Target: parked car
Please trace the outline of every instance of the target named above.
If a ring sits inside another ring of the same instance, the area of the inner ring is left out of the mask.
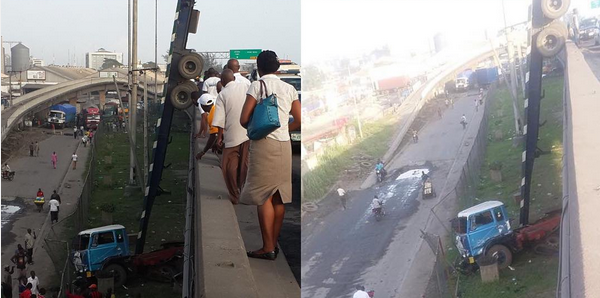
[[[598,19],[594,17],[590,18],[589,18],[582,20],[580,26],[579,39],[582,40],[590,40],[592,39],[596,41],[598,40],[597,37],[599,35],[600,31],[600,23]]]

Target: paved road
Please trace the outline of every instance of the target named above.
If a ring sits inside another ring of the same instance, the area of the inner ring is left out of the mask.
[[[465,112],[470,125],[477,124],[481,118],[481,108],[476,118],[473,97],[465,93],[455,102],[455,108],[446,110],[442,119],[435,119],[421,130],[418,144],[411,144],[391,162],[389,169],[392,175],[383,183],[363,190],[350,193],[350,199],[347,210],[336,211],[323,218],[315,218],[304,224],[309,229],[303,229],[302,258],[302,297],[350,297],[356,284],[362,284],[369,289],[374,289],[378,297],[420,297],[420,295],[403,289],[402,285],[412,267],[413,261],[422,248],[420,238],[419,228],[423,228],[429,214],[429,209],[440,199],[422,200],[420,196],[420,181],[418,172],[413,174],[414,169],[429,168],[436,188],[440,193],[454,159],[463,143],[465,132],[459,123],[461,115]],[[375,193],[385,199],[386,216],[380,223],[373,220],[370,213],[369,205]],[[423,292],[432,269],[424,267],[421,287]]]
[[[28,266],[26,270],[35,270],[40,279],[41,286],[48,287],[51,276],[55,275],[54,266],[46,251],[42,249],[43,245],[41,231],[48,214],[48,204],[44,205],[44,211],[38,213],[33,201],[38,188],[43,189],[47,202],[53,190],[57,188],[63,203],[60,210],[59,219],[72,212],[82,188],[83,181],[82,176],[85,171],[85,165],[90,147],[84,148],[80,145],[77,150],[80,161],[76,170],[71,169],[70,158],[79,143],[72,136],[64,135],[55,135],[40,142],[40,157],[29,157],[27,152],[18,152],[8,161],[12,170],[17,171],[14,181],[2,181],[2,205],[16,205],[22,207],[21,211],[10,218],[2,227],[2,264],[10,264],[10,259],[18,243],[24,243],[24,238],[27,228],[31,228],[39,235],[35,245],[34,256],[35,264]],[[54,150],[58,155],[58,166],[56,170],[51,166],[50,157]],[[63,181],[69,184],[69,188],[59,188]],[[13,289],[17,284],[14,279]],[[18,274],[12,275],[15,279]]]
[[[301,222],[301,213],[300,209],[301,201],[300,197],[301,193],[300,179],[301,171],[300,167],[301,165],[299,153],[294,153],[292,163],[292,204],[286,204],[286,211],[284,219],[284,224],[280,236],[279,244],[294,275],[299,285],[301,285],[300,272],[300,260]]]
[[[584,42],[581,50],[587,63],[598,80],[600,81],[600,46],[594,46],[592,42]]]

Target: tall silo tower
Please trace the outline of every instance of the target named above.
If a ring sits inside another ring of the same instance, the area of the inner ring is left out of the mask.
[[[24,71],[28,69],[30,64],[30,53],[29,48],[25,46],[20,43],[11,48],[11,71]]]

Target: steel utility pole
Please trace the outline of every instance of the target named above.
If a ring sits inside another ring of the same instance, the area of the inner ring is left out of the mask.
[[[144,154],[144,163],[143,176],[142,174],[143,180],[142,185],[145,191],[147,182],[148,164],[148,124],[147,120],[148,108],[148,97],[147,90],[148,86],[147,79],[147,71],[144,71],[144,97],[143,102],[144,100],[143,107],[144,111],[143,112],[143,126],[144,124],[143,131],[144,136],[143,138],[144,142],[143,146]]]
[[[129,103],[130,127],[131,138],[133,142],[130,152],[130,185],[137,185],[137,180],[135,176],[139,173],[135,166],[136,152],[136,131],[137,123],[136,119],[137,107],[137,93],[138,89],[137,76],[137,71],[133,71],[137,66],[137,22],[138,0],[133,0],[132,25],[132,62],[131,60],[132,69],[131,74],[132,82],[131,99]]]
[[[526,61],[526,57],[523,54],[522,45],[518,43],[517,48],[517,53],[519,60],[519,64],[521,79],[521,83],[523,98],[527,98],[526,89],[526,83],[524,71],[524,63],[522,62]]]

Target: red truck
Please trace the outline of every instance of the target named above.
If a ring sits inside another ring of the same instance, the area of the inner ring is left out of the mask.
[[[95,107],[88,107],[83,110],[83,117],[85,122],[85,126],[87,130],[91,129],[96,130],[100,122],[100,113],[99,108]]]

